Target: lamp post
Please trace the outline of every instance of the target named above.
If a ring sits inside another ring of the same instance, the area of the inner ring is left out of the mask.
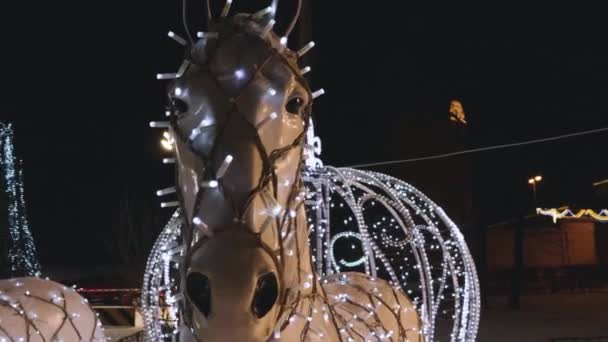
[[[540,183],[543,179],[543,177],[539,175],[532,177],[527,182],[531,185],[533,193],[533,201],[534,207],[536,210],[537,202],[537,184]]]

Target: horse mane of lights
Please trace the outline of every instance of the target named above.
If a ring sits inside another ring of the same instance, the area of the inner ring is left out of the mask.
[[[452,341],[474,341],[477,335],[480,313],[479,284],[473,260],[461,232],[443,210],[422,193],[405,182],[381,173],[345,168],[326,167],[320,159],[322,141],[315,134],[311,118],[305,115],[303,150],[297,169],[303,185],[302,200],[304,209],[301,214],[308,224],[299,228],[308,236],[307,250],[282,250],[277,259],[281,262],[294,254],[309,254],[312,271],[311,279],[318,279],[327,292],[346,284],[366,284],[358,289],[366,289],[365,301],[347,291],[320,295],[326,302],[319,310],[310,303],[310,313],[303,315],[294,314],[280,315],[268,341],[292,341],[284,331],[292,323],[300,319],[305,323],[300,340],[360,341],[409,340],[409,335],[388,331],[380,323],[373,329],[359,325],[387,313],[386,306],[399,317],[409,308],[398,299],[395,307],[388,307],[389,297],[407,297],[415,311],[420,327],[415,341],[431,341],[448,339]],[[143,281],[142,306],[147,339],[154,342],[201,340],[183,338],[196,330],[188,323],[187,294],[182,275],[193,247],[201,244],[196,233],[187,233],[192,225],[207,226],[197,217],[189,218],[180,200],[162,203],[162,207],[178,207],[156,242],[149,257]],[[311,42],[295,53],[286,48],[288,34],[278,39],[272,31],[277,2],[252,15],[229,17],[232,1],[228,0],[217,22],[245,20],[247,28],[258,29],[275,54],[301,57],[315,45]],[[360,309],[356,314],[342,315],[332,323],[337,328],[334,336],[315,332],[316,315],[324,316],[327,322],[329,297],[336,297],[335,307],[354,298],[351,305]],[[151,122],[151,127],[166,129],[162,143],[165,148],[179,150],[179,126],[173,122]],[[202,188],[217,189],[221,177],[239,156],[229,155],[216,166],[218,179],[206,180]],[[191,64],[187,59],[177,73],[157,75],[158,79],[181,80]],[[283,210],[278,206],[269,208],[274,216],[301,217],[296,210]],[[210,31],[197,35],[206,42],[221,38],[221,33]],[[274,112],[254,127],[258,130],[277,118],[278,114]],[[177,99],[188,96],[186,86],[171,89]],[[170,32],[168,37],[189,48],[188,40]],[[170,195],[182,190],[174,187],[157,191],[158,196]],[[204,119],[193,131],[190,140],[199,139]],[[232,73],[237,80],[243,79],[249,70],[244,68]],[[264,96],[280,94],[281,89],[267,88]],[[179,158],[165,158],[165,164],[180,164]],[[302,280],[302,289],[316,287],[308,280]],[[321,90],[309,94],[313,100],[323,94]],[[302,68],[297,78],[308,72],[311,68]],[[299,183],[295,181],[284,185],[296,188]],[[357,333],[365,329],[369,329],[369,336]]]

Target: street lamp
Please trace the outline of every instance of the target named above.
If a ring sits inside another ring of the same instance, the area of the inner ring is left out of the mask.
[[[531,177],[528,181],[528,182],[532,187],[534,203],[534,207],[536,208],[537,204],[537,184],[541,182],[543,179],[544,178],[540,175],[536,175],[538,176]]]

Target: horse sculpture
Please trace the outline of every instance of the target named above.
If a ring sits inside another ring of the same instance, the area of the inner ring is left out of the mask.
[[[171,32],[169,36],[186,47],[186,57],[177,74],[159,74],[158,79],[174,79],[168,87],[170,122],[151,122],[152,127],[169,129],[165,136],[175,149],[175,158],[165,159],[165,163],[176,163],[176,186],[157,191],[159,196],[177,194],[178,201],[163,203],[163,207],[179,207],[152,251],[144,279],[143,308],[149,341],[161,341],[169,337],[189,341],[432,341],[435,320],[441,310],[455,321],[451,341],[471,341],[475,339],[478,319],[478,288],[474,268],[462,236],[442,210],[416,190],[402,182],[380,174],[368,174],[354,170],[321,169],[310,157],[318,147],[311,126],[311,104],[323,91],[312,92],[303,76],[310,68],[301,68],[298,59],[314,45],[310,43],[296,53],[287,48],[287,37],[294,25],[293,21],[283,38],[273,33],[275,4],[255,14],[238,14],[228,18],[232,1],[228,0],[218,19],[194,43]],[[414,289],[422,294],[415,304],[405,295],[407,272],[398,275],[391,265],[391,261],[373,241],[377,236],[398,249],[397,256],[410,245],[417,281]],[[385,230],[379,235],[370,234],[362,206],[376,200],[396,217],[404,239],[395,243]],[[336,238],[357,237],[362,242],[365,256],[358,262],[344,265],[365,265],[365,273],[340,272],[331,250]],[[354,211],[360,232],[343,232],[332,238],[327,216],[332,192],[337,192]],[[158,323],[158,313],[168,307],[171,332]],[[376,277],[382,266],[386,269],[390,282]],[[450,311],[442,304],[449,295],[456,309]],[[420,223],[408,212],[408,205],[424,218]],[[433,242],[431,249],[439,254],[429,257],[427,239]],[[373,189],[384,190],[387,196],[375,194]],[[431,266],[432,258],[441,260],[440,265]],[[438,227],[442,224],[447,227],[443,232]],[[382,265],[374,264],[377,256]]]
[[[0,342],[8,342],[83,341],[100,342],[105,341],[103,327],[95,313],[88,304],[87,300],[80,296],[75,290],[52,281],[38,278],[17,278],[13,279],[0,281]]]
[[[186,223],[183,235],[186,250],[181,272],[184,295],[183,318],[191,333],[185,340],[208,341],[334,341],[363,340],[421,341],[420,323],[416,310],[403,293],[386,282],[363,274],[338,274],[321,280],[314,270],[310,250],[301,174],[304,145],[313,99],[319,94],[311,92],[298,64],[298,54],[287,49],[284,42],[271,31],[273,20],[266,16],[240,14],[212,25],[213,33],[207,33],[190,48],[180,76],[168,89],[171,108],[171,132],[174,136],[178,179],[176,190]]]

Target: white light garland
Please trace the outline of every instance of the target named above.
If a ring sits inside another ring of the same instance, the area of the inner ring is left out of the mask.
[[[480,310],[479,287],[474,264],[462,234],[440,207],[407,183],[383,174],[352,169],[338,169],[324,166],[318,157],[321,152],[321,141],[314,133],[314,126],[310,120],[304,152],[305,162],[302,177],[307,191],[298,195],[297,202],[303,201],[308,215],[308,233],[314,270],[308,279],[299,283],[299,291],[306,292],[320,279],[322,284],[331,286],[329,278],[341,285],[354,285],[353,275],[344,274],[331,278],[334,274],[349,271],[365,273],[371,284],[365,291],[370,299],[358,310],[335,326],[344,341],[353,341],[352,331],[361,320],[366,320],[383,310],[398,313],[416,310],[422,322],[421,331],[426,342],[435,341],[436,323],[439,318],[452,321],[451,342],[473,342],[477,334]],[[180,332],[187,329],[180,315],[181,296],[178,269],[182,263],[183,223],[184,219],[179,209],[167,225],[154,246],[146,267],[142,297],[142,309],[148,340],[154,342],[177,340]],[[316,315],[322,316],[324,321],[335,320],[333,311],[324,305],[322,311],[310,308],[312,312],[288,312],[280,319],[286,326],[311,323]],[[269,216],[260,228],[263,233],[275,218],[283,216],[296,219],[298,214],[291,205],[281,206],[274,197],[263,192],[269,204],[264,210]],[[233,161],[232,156],[227,156],[222,165],[216,170],[215,179],[207,179],[200,184],[203,188],[222,190],[221,180]],[[366,337],[372,340],[391,340],[397,332],[380,325]],[[397,305],[388,305],[384,299],[395,295],[396,291],[403,291],[415,306],[405,307],[397,299]],[[255,125],[258,130],[273,129],[279,114],[272,112]],[[339,305],[355,299],[348,293],[334,292],[330,297]],[[337,241],[350,238],[360,244],[361,249],[352,244],[347,253],[339,249]],[[262,29],[262,37],[269,35],[276,22],[271,18]],[[291,231],[282,230],[280,235],[285,245],[296,235]],[[235,79],[244,79],[248,76],[243,68],[234,71]],[[297,53],[302,56],[313,47],[315,43],[309,43]],[[152,122],[151,127],[164,128],[171,126],[166,122]],[[193,222],[197,227],[206,226],[199,217],[193,217]],[[200,127],[192,131],[191,139],[196,139],[201,133]],[[181,75],[159,74],[160,79],[176,78]],[[296,256],[292,248],[278,258]],[[275,327],[274,338],[279,339],[283,328]],[[324,89],[312,93],[313,100],[324,94]],[[265,96],[275,96],[278,92],[271,87]],[[323,339],[323,333],[311,327],[312,333]],[[223,14],[228,14],[232,2],[227,2]],[[175,88],[176,96],[185,95],[180,88]],[[179,202],[167,202],[165,206],[178,206]],[[252,17],[267,15],[267,9]],[[286,179],[284,186],[295,186]],[[280,41],[285,45],[287,41],[286,37]],[[311,70],[305,67],[303,74]],[[389,286],[380,277],[390,282]]]
[[[480,315],[479,285],[473,260],[462,235],[456,226],[441,209],[423,194],[408,184],[392,177],[378,173],[351,169],[337,169],[328,167],[309,169],[304,172],[304,180],[309,192],[307,204],[315,203],[315,206],[307,206],[311,232],[311,245],[316,256],[316,266],[318,274],[325,275],[347,271],[362,271],[374,277],[382,273],[395,286],[404,290],[417,305],[419,313],[424,323],[423,329],[427,342],[435,339],[436,323],[439,317],[452,320],[451,341],[475,341]],[[362,245],[369,244],[369,249],[352,249],[349,258],[358,260],[354,262],[337,261],[336,241],[349,237],[357,239]],[[329,219],[323,212],[339,215],[341,225],[328,225]],[[353,256],[352,251],[362,253],[358,256]]]
[[[406,183],[386,175],[351,169],[316,168],[304,170],[304,178],[308,191],[305,202],[309,215],[310,243],[314,253],[316,270],[321,277],[348,270],[357,271],[359,267],[371,277],[387,276],[393,286],[404,290],[417,305],[418,311],[424,324],[422,328],[427,342],[435,339],[436,323],[439,318],[452,320],[451,341],[474,341],[477,335],[480,311],[479,285],[474,263],[462,234],[441,208],[436,205],[423,194]],[[178,333],[181,325],[178,313],[178,286],[174,278],[180,258],[180,230],[182,219],[177,211],[159,238],[150,256],[144,281],[143,302],[144,319],[152,341],[163,341]],[[356,248],[351,251],[364,252],[354,261],[344,261],[344,256],[336,256],[336,241],[347,238],[353,238],[370,248]],[[330,224],[330,215],[344,215],[333,211],[337,209],[351,211],[350,219],[342,220],[346,230],[334,233]],[[379,212],[383,207],[390,216],[377,217],[374,223],[368,222],[374,211]],[[311,285],[305,281],[303,288]]]
[[[7,198],[8,208],[0,208],[0,210],[7,210],[8,222],[0,222],[0,227],[4,226],[8,223],[9,240],[8,255],[9,275],[14,277],[23,276],[39,276],[41,267],[37,259],[35,246],[26,215],[26,206],[24,195],[23,175],[22,170],[17,169],[17,159],[14,154],[13,135],[13,130],[11,125],[7,125],[0,122],[0,175],[3,179],[0,183],[0,190],[6,194]]]

